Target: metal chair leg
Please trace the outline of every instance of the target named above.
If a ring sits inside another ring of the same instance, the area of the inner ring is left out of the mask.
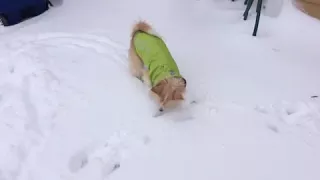
[[[244,16],[244,20],[248,20],[247,19],[249,12],[250,9],[252,5],[254,0],[247,0],[247,4],[246,9],[243,15]]]
[[[262,4],[263,0],[258,0],[258,2],[256,12],[257,13],[256,18],[254,29],[253,34],[253,36],[256,36],[257,34],[259,24],[261,11],[262,7]]]

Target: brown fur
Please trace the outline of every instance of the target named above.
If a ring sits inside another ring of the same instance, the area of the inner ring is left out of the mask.
[[[161,81],[153,87],[151,88],[151,83],[149,78],[149,74],[148,70],[144,68],[143,62],[140,58],[136,52],[133,40],[136,32],[141,31],[160,37],[152,28],[149,24],[143,21],[140,21],[133,26],[133,29],[131,34],[131,38],[129,52],[129,68],[132,75],[143,80],[144,83],[148,85],[151,89],[149,94],[154,98],[155,98],[157,102],[161,109],[166,108],[170,108],[178,106],[184,99],[184,95],[186,88],[186,82],[184,78],[168,78]]]

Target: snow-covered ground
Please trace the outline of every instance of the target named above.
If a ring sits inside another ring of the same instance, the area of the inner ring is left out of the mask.
[[[312,96],[320,96],[320,22],[295,9],[290,1],[286,0],[281,15],[275,19],[262,16],[258,36],[251,37],[255,18],[253,9],[249,21],[241,20],[244,8],[242,0],[233,3],[226,0],[80,0],[67,0],[42,15],[12,27],[1,29],[0,36],[0,180],[146,180],[320,180],[320,98]],[[130,76],[127,70],[127,52],[131,27],[139,19],[148,20],[165,39],[182,72],[188,81],[188,94],[198,102],[180,110],[156,118],[152,117],[154,107],[148,96],[146,87],[138,80]]]

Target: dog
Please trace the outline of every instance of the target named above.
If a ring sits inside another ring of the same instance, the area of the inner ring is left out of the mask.
[[[138,21],[133,27],[131,35],[130,46],[128,54],[129,60],[129,68],[132,75],[133,76],[139,79],[150,88],[149,94],[156,102],[159,108],[157,112],[162,112],[166,109],[171,109],[180,105],[184,102],[187,82],[185,78],[181,75],[178,67],[166,45],[159,34],[147,23],[144,21]]]

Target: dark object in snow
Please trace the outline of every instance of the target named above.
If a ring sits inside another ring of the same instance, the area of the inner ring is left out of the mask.
[[[0,16],[0,26],[7,26],[8,24],[8,23],[5,17],[1,15]]]
[[[262,10],[263,0],[258,0],[257,6],[256,9],[256,14],[257,12],[256,18],[253,34],[253,36],[256,36],[257,33],[260,20],[261,10]],[[245,0],[244,3],[246,5],[246,9],[243,15],[244,16],[244,20],[247,20],[249,12],[250,9],[252,5],[254,0]],[[234,1],[236,0],[231,0]]]
[[[276,133],[278,133],[279,132],[278,128],[274,125],[268,124],[267,127],[272,131]]]
[[[261,11],[262,7],[262,4],[263,0],[258,0],[257,6],[256,9],[256,14],[257,12],[256,18],[253,34],[253,36],[256,36],[257,33],[260,20]],[[244,16],[244,20],[248,20],[247,19],[249,12],[250,9],[252,5],[254,0],[245,0],[245,4],[246,6],[247,4],[246,9],[243,15]]]
[[[193,100],[189,103],[192,104],[196,104],[198,102],[194,100]]]
[[[251,35],[256,36],[257,34],[257,33],[259,25],[261,12],[270,17],[275,17],[279,16],[283,6],[283,0],[257,0],[258,2],[257,1],[256,14],[257,12],[256,19],[253,34]],[[244,5],[245,3],[246,7],[244,14],[243,13],[244,20],[247,20],[249,13],[250,10],[254,0],[244,0]],[[234,1],[236,0],[231,0]]]
[[[315,96],[311,96],[311,98],[318,98],[318,96],[316,94]]]
[[[114,165],[113,170],[113,171],[119,168],[120,166],[120,164],[118,163]]]
[[[0,25],[7,26],[9,26],[17,24],[21,22],[26,19],[37,16],[49,9],[49,4],[51,4],[49,0],[0,0]]]

